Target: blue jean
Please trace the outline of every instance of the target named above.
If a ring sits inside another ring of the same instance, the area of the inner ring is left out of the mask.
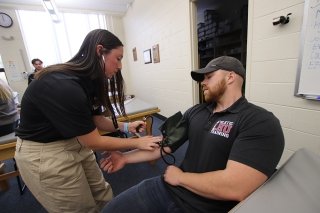
[[[183,212],[174,202],[172,197],[165,187],[161,177],[159,176],[149,179],[145,180],[138,184],[121,193],[110,201],[103,209],[103,213],[122,213],[126,212],[137,213],[171,213],[181,213]]]

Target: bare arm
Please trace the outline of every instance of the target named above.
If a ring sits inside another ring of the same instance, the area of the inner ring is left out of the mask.
[[[95,124],[99,131],[100,130],[101,130],[109,132],[114,132],[115,130],[114,126],[111,119],[108,118],[102,115],[96,115],[98,116],[93,116],[93,120]],[[123,124],[122,125],[123,127]]]
[[[152,151],[136,150],[130,151],[123,154],[125,159],[126,164],[132,163],[136,163],[149,161],[159,159],[161,155],[160,153],[161,149],[159,148],[157,148]],[[171,151],[169,147],[165,147],[166,152],[168,153],[172,152]],[[164,153],[163,153],[164,155],[166,154]]]
[[[115,172],[121,169],[127,164],[132,163],[136,163],[154,160],[160,158],[160,148],[157,148],[151,151],[138,150],[134,150],[127,152],[123,153],[119,152],[113,152],[108,156],[100,160],[100,166],[103,170],[108,172],[109,173]],[[169,147],[164,148],[167,153],[170,153],[171,151]]]
[[[79,136],[77,136],[77,138],[80,142],[80,143],[89,148],[95,150],[106,150],[111,151],[125,149],[132,149],[153,150],[158,146],[157,142],[161,141],[161,137],[145,136],[146,137],[136,138],[120,138],[105,136],[101,136],[98,131],[97,129],[96,129],[91,132],[87,134]]]
[[[174,166],[169,166],[166,171],[164,177],[165,177],[165,181],[172,185],[176,186],[180,186],[184,187],[193,192],[197,194],[211,199],[226,200],[235,200],[240,201],[244,199],[249,195],[262,184],[267,180],[267,176],[259,171],[253,168],[241,163],[235,161],[229,160],[226,169],[217,171],[202,173],[190,173],[181,171],[180,169]]]
[[[98,116],[93,116],[93,119],[95,124],[99,131],[100,130],[101,130],[109,132],[114,132],[116,129],[114,127],[112,120],[102,115],[96,115]],[[140,132],[144,131],[146,125],[144,121],[135,121],[133,122],[129,122],[128,130],[133,133],[137,132],[136,131],[136,127],[139,127],[137,126],[142,125],[140,131]],[[120,130],[124,131],[124,122],[118,122],[118,123]]]

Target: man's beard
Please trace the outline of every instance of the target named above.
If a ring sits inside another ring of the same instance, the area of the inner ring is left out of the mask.
[[[208,87],[206,88],[208,89],[206,94],[204,94],[204,98],[207,103],[214,101],[216,102],[220,100],[220,99],[223,95],[225,93],[227,84],[225,79],[219,81],[212,89]]]

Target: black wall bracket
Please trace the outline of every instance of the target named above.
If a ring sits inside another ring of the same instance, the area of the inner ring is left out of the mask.
[[[293,14],[292,13],[288,13],[286,16],[282,16],[274,18],[273,20],[273,24],[274,26],[280,24],[285,24],[289,23],[290,20],[289,15]]]

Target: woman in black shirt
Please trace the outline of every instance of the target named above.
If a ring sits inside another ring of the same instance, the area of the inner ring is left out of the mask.
[[[140,125],[146,126],[142,120],[129,123],[116,122],[116,112],[126,117],[124,105],[124,87],[121,73],[123,53],[123,45],[119,39],[107,30],[98,29],[92,31],[86,36],[77,54],[68,62],[47,67],[37,74],[33,83],[29,85],[22,99],[21,106],[21,122],[16,132],[18,139],[15,157],[22,177],[28,187],[41,204],[50,212],[99,212],[103,205],[112,198],[112,191],[110,185],[105,182],[101,171],[97,164],[92,150],[116,150],[137,148],[144,150],[152,150],[157,146],[156,142],[161,141],[159,137],[146,136],[138,139],[120,138],[101,136],[98,130],[113,132],[119,130],[130,132],[136,132],[136,128]],[[114,110],[113,103],[117,103]],[[111,119],[104,115],[108,115]]]

